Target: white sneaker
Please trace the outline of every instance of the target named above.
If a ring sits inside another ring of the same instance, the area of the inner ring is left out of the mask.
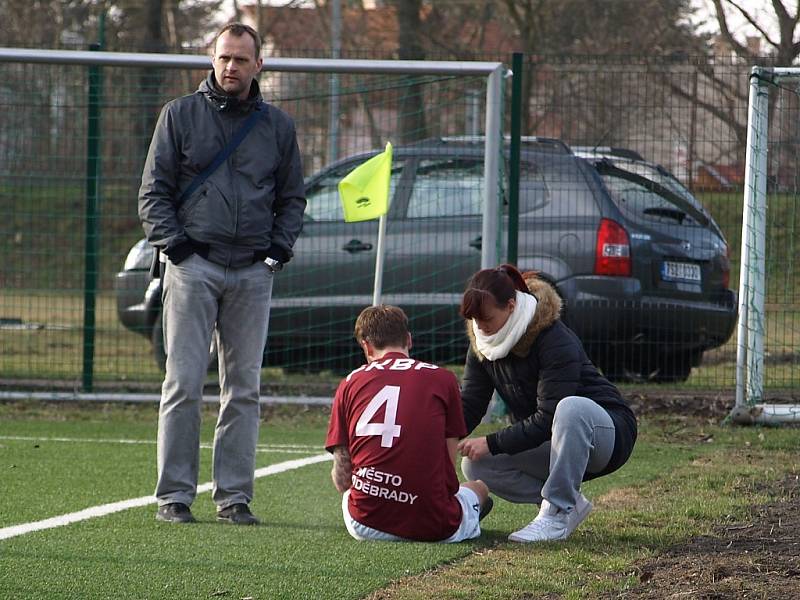
[[[537,517],[525,527],[509,535],[508,540],[515,542],[526,543],[565,540],[579,526],[592,510],[591,502],[579,493],[574,509],[568,513],[558,509],[547,501],[543,500]]]

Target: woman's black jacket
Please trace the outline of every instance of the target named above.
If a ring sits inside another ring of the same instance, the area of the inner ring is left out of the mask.
[[[586,479],[611,472],[622,466],[630,456],[637,436],[637,426],[635,417],[615,386],[602,376],[588,358],[578,337],[560,320],[561,298],[547,282],[529,275],[525,278],[529,289],[538,300],[535,314],[525,333],[506,357],[491,362],[477,351],[470,321],[467,321],[467,333],[471,341],[462,382],[462,399],[467,432],[474,430],[485,414],[495,389],[507,405],[513,421],[512,425],[486,436],[491,454],[514,454],[537,447],[551,438],[554,413],[557,403],[567,396],[582,396],[591,399],[607,411],[615,426],[615,447],[608,465],[601,473],[587,474]]]

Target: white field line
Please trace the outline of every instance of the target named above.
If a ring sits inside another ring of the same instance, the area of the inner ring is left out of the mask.
[[[141,445],[155,445],[157,440],[150,440],[99,438],[44,437],[0,435],[0,440],[15,441],[47,442],[88,443],[122,444]],[[259,444],[256,451],[263,452],[283,453],[290,454],[306,454],[309,452],[315,452],[321,449],[319,446],[303,445],[297,444]],[[213,448],[212,444],[204,443],[199,446],[205,449],[209,449]]]
[[[52,392],[26,392],[0,391],[0,400],[37,400],[70,402],[74,401],[108,403],[114,402],[135,403],[150,403],[159,404],[161,394],[109,393]],[[260,396],[260,402],[261,406],[282,405],[303,405],[332,406],[332,396]],[[203,404],[219,404],[219,396],[206,394],[203,398]]]
[[[54,528],[85,520],[104,516],[129,509],[157,503],[155,496],[144,496],[117,502],[101,505],[39,521],[16,525],[0,529],[0,540],[6,539],[37,531]],[[255,479],[300,468],[308,465],[331,460],[332,456],[326,453],[279,463],[255,470]],[[212,483],[208,482],[198,486],[197,494],[211,491]]]

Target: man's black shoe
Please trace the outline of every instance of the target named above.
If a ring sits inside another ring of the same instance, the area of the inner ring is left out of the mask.
[[[239,525],[258,525],[259,521],[252,513],[247,504],[241,503],[237,503],[220,510],[217,513],[217,520],[223,522]]]
[[[182,503],[169,503],[159,507],[156,514],[156,520],[174,523],[192,523],[196,522],[188,506]]]
[[[484,519],[491,511],[493,507],[493,500],[489,495],[481,508],[479,514],[479,521]]]

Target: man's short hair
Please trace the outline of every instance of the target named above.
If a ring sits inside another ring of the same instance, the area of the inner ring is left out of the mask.
[[[379,350],[389,347],[406,347],[409,332],[407,316],[401,308],[394,306],[381,304],[381,305],[368,307],[362,311],[356,320],[354,333],[357,341],[367,340],[374,347]]]
[[[255,57],[257,61],[260,56],[262,42],[261,37],[255,29],[245,24],[237,22],[233,22],[227,24],[220,29],[213,40],[213,48],[216,52],[216,45],[219,37],[225,33],[229,33],[234,36],[240,37],[246,34],[252,38],[255,48]]]

